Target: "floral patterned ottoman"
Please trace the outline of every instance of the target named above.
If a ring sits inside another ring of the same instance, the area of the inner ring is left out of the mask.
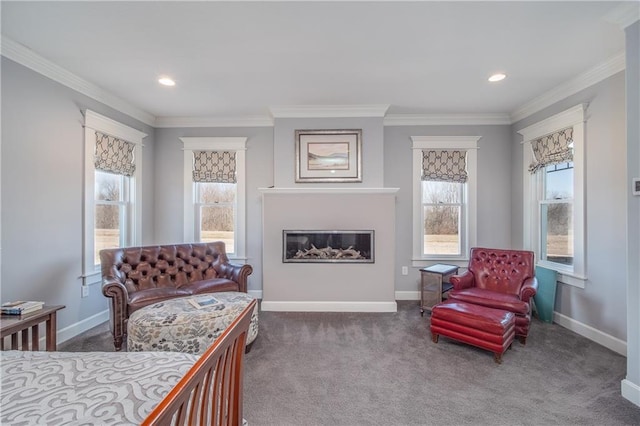
[[[213,342],[233,321],[250,302],[254,299],[245,293],[237,292],[218,292],[190,296],[172,299],[147,306],[134,312],[128,320],[127,341],[127,350],[131,352],[148,351],[166,351],[202,354]],[[247,338],[247,345],[251,344],[256,338],[258,333],[258,304],[251,317],[251,322]]]

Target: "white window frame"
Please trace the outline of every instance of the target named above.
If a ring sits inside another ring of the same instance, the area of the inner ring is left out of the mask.
[[[460,266],[467,266],[470,247],[475,247],[477,240],[477,156],[478,142],[482,136],[412,136],[413,164],[412,168],[413,186],[413,246],[412,267],[425,267],[437,260]],[[439,150],[453,150],[458,149],[467,151],[466,163],[468,178],[463,193],[464,197],[460,227],[461,251],[460,255],[423,255],[424,230],[422,194],[423,150]]]
[[[586,275],[586,264],[585,237],[586,233],[585,208],[585,150],[586,112],[587,104],[581,104],[518,131],[523,137],[523,240],[524,248],[534,251],[538,265],[558,272],[558,281],[581,288],[585,287]],[[565,265],[541,259],[541,233],[539,200],[542,195],[542,178],[538,174],[531,174],[528,169],[534,158],[531,146],[531,142],[541,137],[568,127],[573,127],[573,205],[572,212],[574,251],[573,265]]]
[[[193,180],[193,167],[194,151],[228,151],[236,153],[236,205],[235,214],[236,220],[234,232],[235,244],[235,253],[228,254],[230,259],[240,262],[246,262],[246,141],[247,137],[181,137],[184,155],[184,211],[184,223],[183,234],[184,242],[195,242],[198,234],[196,219],[196,192]]]
[[[94,158],[96,142],[96,131],[121,139],[134,144],[134,159],[136,168],[133,176],[128,179],[129,185],[125,189],[129,194],[128,211],[128,223],[124,224],[125,233],[124,240],[125,245],[140,245],[142,238],[142,150],[143,146],[142,140],[148,135],[133,128],[87,109],[85,113],[84,160],[84,212],[83,265],[83,285],[89,285],[101,282],[101,274],[100,265],[94,263],[95,255],[94,251],[95,202],[95,169]]]

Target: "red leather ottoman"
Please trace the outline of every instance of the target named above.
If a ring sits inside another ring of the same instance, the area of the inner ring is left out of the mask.
[[[436,305],[432,310],[430,328],[433,342],[437,344],[439,334],[492,352],[497,363],[502,363],[502,355],[512,344],[515,334],[515,315],[510,312],[458,301],[451,299]]]

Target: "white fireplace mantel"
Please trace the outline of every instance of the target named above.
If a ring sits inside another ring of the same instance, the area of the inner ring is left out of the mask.
[[[328,187],[320,188],[316,187],[312,188],[295,187],[289,188],[277,188],[258,188],[259,191],[264,194],[393,194],[398,192],[400,188],[356,188],[352,187],[340,188],[326,188]]]

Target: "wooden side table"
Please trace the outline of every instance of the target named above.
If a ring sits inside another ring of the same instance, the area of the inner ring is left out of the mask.
[[[454,265],[440,264],[433,264],[435,265],[420,269],[421,275],[421,300],[420,311],[423,316],[425,309],[430,312],[433,306],[441,302],[443,293],[450,290],[452,286],[448,281],[449,277],[458,273],[459,267]]]
[[[21,349],[24,351],[39,351],[39,324],[45,322],[46,324],[46,351],[56,351],[57,346],[56,337],[57,330],[56,321],[56,317],[57,311],[66,307],[62,305],[55,306],[45,306],[41,309],[37,311],[23,315],[0,315],[0,322],[1,333],[0,346],[0,350],[5,350],[4,339],[7,336],[11,336],[11,350]],[[21,336],[22,347],[19,346],[19,333]],[[29,339],[29,329],[31,329],[31,339]],[[29,340],[31,340],[31,347],[29,347]]]

